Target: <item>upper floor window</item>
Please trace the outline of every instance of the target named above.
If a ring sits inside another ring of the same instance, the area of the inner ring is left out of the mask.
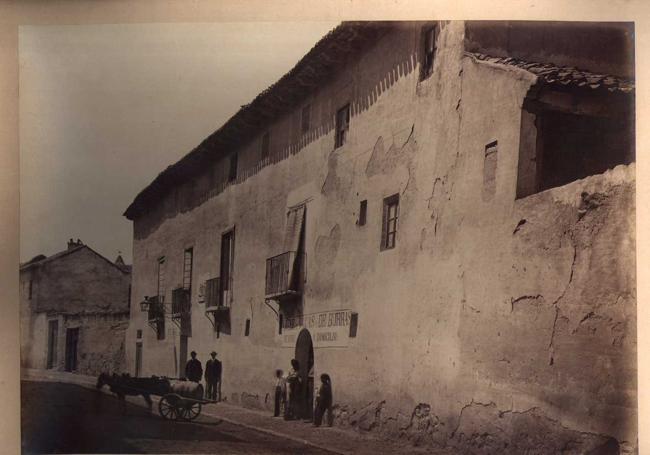
[[[383,212],[381,250],[390,249],[395,247],[396,239],[397,226],[399,214],[399,194],[395,194],[384,199],[383,204]]]
[[[261,158],[262,160],[266,159],[269,155],[269,146],[270,138],[268,130],[262,137],[261,144]]]
[[[310,116],[311,106],[312,105],[308,104],[307,105],[303,107],[302,111],[301,120],[301,133],[303,134],[307,133],[310,129],[311,125],[310,124]]]
[[[336,118],[336,125],[335,148],[340,147],[346,143],[349,128],[350,118],[350,106],[351,105],[347,104],[337,111]]]
[[[183,289],[187,290],[191,289],[192,278],[193,256],[193,248],[189,248],[184,251],[183,277]]]
[[[228,180],[230,182],[236,180],[237,176],[238,156],[236,152],[230,155],[229,167]]]
[[[161,257],[158,261],[157,270],[157,293],[160,302],[164,302],[165,288],[165,257]]]
[[[222,291],[227,291],[232,289],[232,282],[234,251],[234,246],[235,234],[234,229],[227,232],[222,235],[221,244],[220,272],[221,288]]]
[[[436,49],[437,27],[435,26],[429,26],[423,30],[423,45],[421,75],[421,80],[428,78],[433,72],[433,67]]]

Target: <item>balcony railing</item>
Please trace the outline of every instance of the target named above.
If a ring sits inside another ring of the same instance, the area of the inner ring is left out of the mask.
[[[148,322],[156,322],[164,320],[164,303],[162,298],[158,296],[154,296],[149,299],[148,318]]]
[[[190,299],[190,294],[189,289],[177,288],[172,291],[172,317],[177,318],[189,314],[191,310]]]
[[[298,253],[294,251],[290,251],[270,258],[266,260],[266,281],[265,294],[266,298],[279,298],[301,294],[303,277],[304,277],[304,254]]]
[[[225,286],[226,283],[219,277],[206,280],[205,294],[206,308],[229,308],[230,305],[231,285]]]

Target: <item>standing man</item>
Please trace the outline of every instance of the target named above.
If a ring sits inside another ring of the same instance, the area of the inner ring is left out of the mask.
[[[217,358],[216,360],[217,353],[213,351],[211,353],[211,358],[206,363],[205,377],[207,386],[207,393],[208,399],[221,401],[221,392],[220,388],[221,384],[222,364]]]
[[[281,413],[286,410],[286,380],[281,369],[276,369],[276,385],[275,389],[274,412],[274,417],[279,417]]]
[[[192,350],[191,355],[191,359],[187,362],[185,370],[185,375],[188,380],[198,383],[200,383],[203,375],[203,371],[202,366],[200,361],[196,359],[196,352]]]

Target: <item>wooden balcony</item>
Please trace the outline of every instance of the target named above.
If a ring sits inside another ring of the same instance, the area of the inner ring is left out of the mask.
[[[191,312],[191,308],[190,293],[189,289],[177,288],[172,291],[172,308],[171,313],[172,319],[179,319],[187,315]]]
[[[293,251],[289,251],[270,258],[266,260],[266,278],[265,295],[266,299],[282,300],[288,298],[301,295],[304,278],[304,254]]]

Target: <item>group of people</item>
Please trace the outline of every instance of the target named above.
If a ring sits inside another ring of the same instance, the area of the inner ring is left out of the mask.
[[[290,369],[286,377],[281,369],[276,370],[276,384],[275,389],[274,412],[275,417],[283,416],[285,420],[292,420],[310,417],[308,391],[309,385],[306,381],[300,369],[300,364],[298,360],[292,359]],[[211,357],[206,363],[204,372],[202,364],[197,358],[197,352],[191,351],[191,358],[187,363],[185,369],[185,376],[187,380],[198,383],[204,378],[207,390],[207,399],[221,401],[221,390],[222,364],[215,351],[210,352]],[[328,374],[321,374],[320,378],[321,382],[317,390],[314,411],[314,417],[313,422],[315,426],[321,426],[325,413],[327,413],[327,425],[332,426],[332,406],[333,400],[331,379]]]
[[[203,377],[205,377],[207,392],[207,399],[221,401],[221,388],[222,366],[221,361],[217,359],[217,354],[214,350],[210,353],[211,357],[206,363],[205,368],[205,375],[201,363],[196,357],[198,353],[191,351],[191,358],[187,363],[185,369],[185,377],[190,381],[200,383]]]
[[[291,367],[286,377],[281,369],[276,370],[276,381],[274,407],[274,416],[279,417],[284,410],[283,414],[284,420],[290,420],[308,417],[308,407],[304,404],[307,397],[307,386],[300,370],[300,363],[295,359],[291,359]],[[314,411],[314,418],[313,422],[315,426],[320,426],[325,412],[327,412],[327,422],[330,427],[332,424],[332,389],[331,380],[328,374],[321,374],[320,378],[321,382],[316,395],[316,403]]]

